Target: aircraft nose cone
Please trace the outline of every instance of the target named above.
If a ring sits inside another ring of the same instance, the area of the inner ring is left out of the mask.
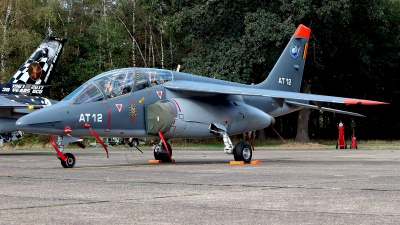
[[[21,131],[29,132],[30,133],[35,133],[31,131],[34,131],[35,127],[35,123],[33,123],[34,119],[29,114],[27,115],[22,117],[17,120],[16,125],[17,129]]]
[[[30,133],[43,134],[52,134],[57,126],[56,125],[60,123],[62,119],[60,115],[56,113],[46,113],[45,114],[44,109],[40,109],[40,110],[33,112],[22,117],[18,119],[16,123],[16,127],[18,130]]]

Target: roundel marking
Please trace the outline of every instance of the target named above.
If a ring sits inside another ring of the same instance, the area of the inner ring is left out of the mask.
[[[292,45],[290,48],[290,53],[292,57],[293,58],[297,58],[299,54],[300,51],[300,47],[295,46],[297,45]]]
[[[137,114],[137,106],[134,104],[130,104],[129,108],[129,112],[130,116],[136,116]]]

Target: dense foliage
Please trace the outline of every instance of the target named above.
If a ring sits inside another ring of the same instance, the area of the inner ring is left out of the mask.
[[[396,130],[400,123],[396,106],[400,104],[399,80],[400,44],[400,0],[300,0],[261,1],[243,0],[48,0],[5,0],[0,3],[0,81],[5,82],[15,70],[48,33],[69,39],[57,68],[57,75],[53,80],[52,98],[61,99],[86,80],[101,72],[115,68],[136,66],[175,69],[180,63],[181,71],[249,84],[259,82],[265,79],[298,24],[302,23],[310,27],[312,31],[304,78],[304,82],[310,86],[312,93],[370,99],[389,102],[390,106],[347,106],[331,104],[329,107],[358,112],[368,117],[362,118],[312,111],[309,118],[309,138],[337,138],[336,123],[344,121],[348,136],[355,128],[357,137],[363,139],[378,139],[400,138]],[[284,137],[292,138],[296,137],[297,112],[277,119],[275,127]],[[268,135],[275,136],[269,129]]]

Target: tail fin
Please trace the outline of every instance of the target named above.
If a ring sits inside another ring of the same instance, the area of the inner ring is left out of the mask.
[[[292,37],[275,65],[266,79],[261,83],[254,86],[257,88],[295,92],[299,92],[300,90],[305,62],[310,34],[311,30],[307,27],[301,24],[300,24],[294,33]]]
[[[54,70],[60,56],[65,43],[67,39],[52,37],[46,37],[33,53],[21,66],[10,79],[8,82],[1,85],[0,94],[21,94],[44,95],[48,95],[49,91],[51,76]]]

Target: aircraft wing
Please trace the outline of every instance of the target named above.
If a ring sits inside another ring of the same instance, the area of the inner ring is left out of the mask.
[[[8,99],[3,97],[0,97],[0,108],[9,108],[22,107],[26,107],[29,105],[22,104]]]
[[[45,98],[41,98],[33,96],[17,96],[11,95],[16,99],[10,98],[11,94],[10,96],[4,97],[5,96],[0,96],[0,109],[28,109],[28,106],[34,107],[32,109],[40,108],[49,106],[50,104],[45,104],[47,103],[42,101]],[[52,104],[56,104],[56,101],[51,101]],[[21,100],[23,101],[18,101]]]
[[[344,114],[348,115],[361,117],[365,117],[364,115],[356,113],[340,110],[324,107],[319,107],[315,105],[313,105],[301,103],[290,101],[286,101],[287,104],[304,108],[308,108],[318,110],[330,112]]]
[[[347,104],[350,105],[354,104],[367,105],[371,105],[388,104],[388,103],[376,101],[360,99],[348,98],[331,96],[312,94],[293,92],[254,88],[250,86],[246,85],[241,86],[227,85],[208,83],[199,82],[191,81],[174,81],[172,82],[167,82],[163,84],[165,88],[169,90],[183,93],[188,95],[199,96],[236,95],[256,96],[269,97],[273,98],[277,103],[281,102],[285,99],[306,100],[315,102],[319,109],[323,102]]]

